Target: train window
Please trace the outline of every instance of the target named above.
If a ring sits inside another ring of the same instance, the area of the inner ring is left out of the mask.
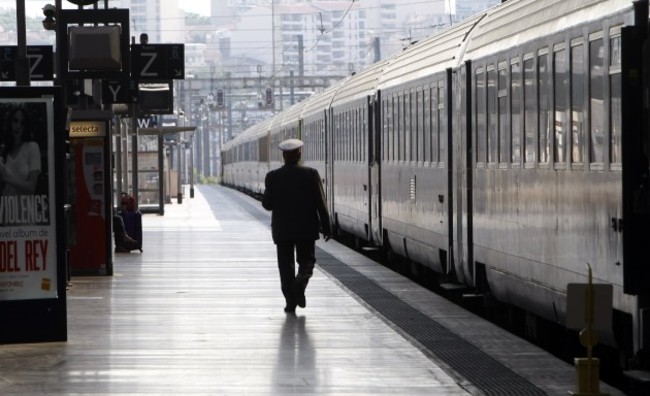
[[[313,132],[316,146],[316,152],[315,150],[316,155],[315,159],[322,161],[324,158],[323,152],[324,148],[324,136],[322,132],[322,122],[319,120],[317,120],[311,123]]]
[[[347,161],[348,152],[347,135],[347,120],[346,113],[344,112],[340,114],[340,134],[341,138],[339,144],[341,152],[341,161]]]
[[[449,136],[447,129],[447,122],[446,105],[445,107],[446,99],[446,95],[445,90],[446,88],[444,80],[440,80],[438,83],[438,106],[437,104],[438,112],[438,135],[439,157],[438,162],[439,160],[440,165],[444,165],[447,154],[447,140]]]
[[[311,160],[318,160],[318,152],[319,148],[318,141],[318,132],[314,129],[313,125],[308,125],[310,124],[303,123],[302,133],[309,138],[310,145],[309,148],[309,156]]]
[[[361,142],[358,140],[361,139],[361,135],[359,127],[359,109],[355,109],[352,115],[352,136],[354,140],[353,147],[354,145],[354,153],[352,154],[352,158],[355,162],[359,162],[361,159]]]
[[[395,161],[395,129],[394,125],[395,119],[394,114],[395,116],[394,101],[395,99],[394,96],[388,99],[388,108],[389,108],[387,113],[389,118],[388,122],[389,132],[388,144],[389,146],[389,152],[388,157],[389,161]]]
[[[354,122],[353,129],[354,127],[355,145],[355,160],[358,162],[362,160],[361,139],[362,138],[361,133],[361,129],[360,125],[361,119],[360,114],[360,110],[356,109],[354,113]]]
[[[417,143],[414,148],[414,152],[417,160],[420,164],[424,161],[424,134],[423,115],[424,111],[423,104],[423,93],[419,88],[414,95],[414,114],[416,126],[416,139]]]
[[[410,108],[411,118],[411,161],[419,161],[418,152],[418,147],[421,143],[419,134],[420,128],[419,122],[420,111],[418,99],[418,92],[414,90],[411,93],[411,104]]]
[[[389,134],[389,125],[388,121],[390,117],[389,118],[388,104],[388,100],[382,100],[382,125],[383,129],[382,134],[382,143],[381,141],[382,149],[382,162],[388,161],[388,152],[389,142],[388,138]]]
[[[374,147],[370,147],[370,143],[368,140],[368,119],[365,107],[361,111],[361,116],[359,120],[359,128],[361,131],[361,160],[366,163],[372,157],[368,157],[370,153],[375,153]]]
[[[345,113],[346,119],[346,132],[347,132],[346,136],[347,140],[346,139],[347,155],[347,161],[351,163],[354,159],[355,151],[354,153],[355,147],[354,142],[355,138],[354,121],[354,117],[355,115],[354,110],[349,110]]]
[[[351,162],[352,152],[352,142],[351,119],[351,115],[349,110],[343,113],[343,117],[344,121],[343,125],[344,131],[344,139],[343,143],[345,158],[343,159],[347,162]]]
[[[352,158],[352,148],[353,150],[352,137],[353,139],[351,127],[352,122],[351,121],[352,115],[350,110],[348,110],[343,113],[344,121],[344,132],[345,132],[343,144],[345,155],[344,161],[350,162]]]
[[[399,99],[399,95],[396,94],[393,98],[392,107],[393,122],[392,123],[393,132],[392,145],[392,151],[393,161],[398,161],[399,157]]]
[[[356,141],[355,118],[356,115],[354,110],[350,110],[346,112],[346,128],[348,132],[346,144],[347,148],[347,158],[349,162],[356,160]]]
[[[326,146],[327,148],[326,142],[327,138],[326,133],[326,123],[324,119],[319,122],[320,133],[321,139],[321,158],[323,161],[327,159]],[[330,133],[329,137],[330,141],[332,138],[331,134]]]
[[[341,160],[340,147],[340,129],[339,125],[340,119],[340,115],[336,114],[335,116],[334,114],[334,127],[332,133],[332,134],[334,141],[333,148],[334,146],[334,156],[335,160],[339,161]]]
[[[318,132],[312,127],[308,128],[310,129],[305,129],[305,133],[309,132],[310,146],[310,159],[315,161],[319,159],[319,152],[320,146],[318,143]]]
[[[411,107],[412,109],[411,93],[407,91],[404,95],[404,160],[409,161],[413,158],[411,155],[412,146],[414,146],[410,143],[414,140],[412,138],[413,130],[411,127]]]
[[[307,130],[303,130],[302,138],[305,143],[305,147],[303,155],[303,158],[305,158],[305,160],[313,160],[313,152],[314,146],[311,133],[310,134]]]
[[[364,159],[363,151],[362,147],[364,147],[363,142],[363,133],[361,109],[356,109],[356,117],[357,151],[357,161],[363,161]]]
[[[550,99],[552,92],[549,80],[549,74],[547,61],[548,57],[548,53],[540,53],[538,56],[537,70],[538,68],[538,84],[539,106],[539,130],[538,153],[538,158],[540,163],[547,163],[550,159],[550,125],[551,121],[550,110]]]
[[[610,114],[610,128],[611,132],[610,153],[610,161],[614,164],[620,164],[622,161],[622,136],[622,109],[621,92],[622,88],[621,75],[621,40],[620,36],[615,36],[610,39],[610,105],[611,109]]]
[[[412,145],[411,156],[411,160],[416,162],[420,160],[419,151],[421,145],[419,116],[421,112],[419,108],[420,104],[419,99],[419,92],[414,90],[411,94],[411,114],[412,118],[411,122],[412,130],[411,147]]]
[[[556,164],[561,163],[566,163],[567,147],[566,137],[568,120],[567,120],[569,93],[567,52],[565,48],[554,50],[554,134],[555,138],[554,155],[553,159]]]
[[[508,124],[507,120],[508,112],[508,92],[507,77],[508,71],[506,63],[502,62],[498,66],[497,94],[499,141],[499,162],[504,163],[509,161],[510,136],[508,132]]]
[[[379,114],[382,118],[379,120],[381,129],[379,137],[380,141],[378,142],[380,151],[378,154],[379,156],[378,161],[385,162],[387,158],[387,131],[388,129],[386,119],[387,121],[387,104],[386,100],[382,100],[382,101],[378,103]]]
[[[590,163],[604,163],[605,147],[605,138],[606,134],[605,127],[605,118],[604,77],[604,52],[603,39],[599,38],[589,42],[589,77],[590,121]]]
[[[431,99],[430,90],[426,87],[422,93],[423,99],[423,113],[422,117],[423,127],[423,161],[430,163],[431,161],[431,107]]]
[[[585,137],[584,122],[584,117],[585,105],[584,100],[585,84],[584,45],[580,43],[571,46],[571,162],[575,164],[579,164],[583,163],[583,150]]]
[[[521,158],[521,135],[523,123],[522,122],[522,102],[521,67],[518,60],[512,62],[510,66],[511,84],[510,83],[511,97],[511,113],[510,117],[511,129],[511,163],[519,163]]]
[[[422,119],[423,125],[423,161],[430,163],[431,161],[431,107],[431,98],[430,91],[427,87],[422,91],[423,101]]]
[[[369,146],[367,128],[366,121],[366,110],[367,109],[363,108],[359,110],[359,145],[360,143],[359,152],[359,161],[366,162],[368,158],[368,152]]]
[[[397,149],[398,151],[397,160],[402,162],[405,158],[405,139],[404,116],[404,95],[400,94],[398,97],[397,115],[397,119],[398,127],[397,125],[398,135]]]
[[[486,97],[485,74],[482,68],[476,71],[475,86],[475,124],[477,148],[476,153],[476,159],[477,163],[483,163],[487,162],[487,135],[486,112]]]
[[[267,162],[269,161],[268,150],[268,148],[267,150],[269,140],[267,135],[265,135],[258,139],[260,140],[259,141],[258,147],[259,151],[258,157],[261,163],[262,162]]]
[[[535,147],[536,139],[537,115],[536,103],[535,80],[535,70],[534,59],[532,57],[524,59],[524,127],[525,149],[525,154],[524,161],[527,163],[534,163],[536,158],[536,151]]]
[[[431,88],[430,92],[431,94],[431,114],[430,112],[431,120],[431,162],[436,163],[439,161],[439,134],[438,105],[439,100],[438,95],[438,89],[435,83]]]
[[[336,156],[338,161],[344,161],[343,142],[343,118],[342,114],[337,114],[335,117],[335,128],[336,150]]]
[[[413,112],[414,134],[415,139],[413,146],[413,160],[420,162],[422,161],[422,152],[424,144],[424,140],[422,138],[422,91],[418,90],[413,93],[413,101],[414,99],[413,108]]]
[[[360,145],[359,141],[360,137],[359,128],[359,110],[355,109],[352,113],[351,124],[353,143],[352,142],[353,150],[352,159],[356,162],[360,160],[360,154],[359,149]]]
[[[349,162],[351,158],[351,151],[352,147],[351,143],[350,116],[350,112],[346,110],[343,114],[343,123],[344,139],[342,143],[344,150],[344,161]]]
[[[337,129],[338,141],[339,161],[345,161],[346,156],[345,145],[345,118],[343,113],[340,113],[337,117]]]
[[[488,66],[487,71],[487,129],[488,163],[496,163],[498,160],[498,149],[499,141],[498,136],[499,132],[497,122],[498,120],[496,112],[497,111],[496,102],[497,89],[496,72],[495,68],[492,66]]]

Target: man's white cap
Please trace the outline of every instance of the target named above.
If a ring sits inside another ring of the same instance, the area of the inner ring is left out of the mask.
[[[285,140],[280,143],[279,142],[278,148],[283,151],[292,151],[297,149],[303,146],[305,144],[301,140],[293,138],[294,139],[289,139]]]

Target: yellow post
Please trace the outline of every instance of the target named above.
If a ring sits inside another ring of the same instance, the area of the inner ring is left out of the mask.
[[[592,357],[593,348],[598,342],[598,338],[597,334],[592,328],[594,317],[594,301],[592,275],[592,271],[590,266],[587,262],[588,272],[588,283],[585,294],[585,314],[586,328],[580,332],[579,337],[581,344],[587,348],[587,358],[574,358],[574,364],[576,368],[578,387],[578,391],[568,393],[578,396],[597,396],[608,395],[605,393],[601,393],[599,389],[599,359]]]

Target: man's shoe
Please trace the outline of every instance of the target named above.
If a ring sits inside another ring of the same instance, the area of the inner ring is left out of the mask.
[[[306,306],[306,299],[304,294],[299,294],[301,295],[296,296],[296,300],[297,304],[300,308],[305,308]]]
[[[307,284],[307,280],[299,276],[295,280],[293,286],[294,299],[295,299],[297,305],[301,308],[305,308],[306,304],[305,292]]]
[[[286,307],[285,305],[284,312],[287,313],[295,313],[296,306],[294,305],[287,305]]]

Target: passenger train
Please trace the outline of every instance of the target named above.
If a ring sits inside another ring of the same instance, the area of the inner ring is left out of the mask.
[[[283,165],[278,142],[293,137],[304,140],[303,163],[318,170],[325,185],[332,222],[338,233],[350,235],[369,246],[380,247],[438,273],[441,279],[451,280],[562,325],[566,322],[568,283],[587,283],[591,270],[594,283],[612,285],[613,332],[600,338],[620,351],[623,368],[648,367],[650,347],[650,268],[649,91],[648,0],[508,0],[411,46],[399,53],[343,80],[240,134],[223,146],[222,183],[256,194],[262,194],[266,172]]]

